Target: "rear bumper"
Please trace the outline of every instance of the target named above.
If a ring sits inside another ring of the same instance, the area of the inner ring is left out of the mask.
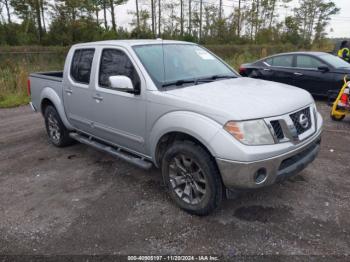
[[[239,162],[220,159],[216,159],[225,186],[230,189],[250,189],[259,188],[270,185],[276,182],[297,174],[302,171],[305,167],[315,159],[320,149],[321,137],[321,130],[311,138],[307,143],[293,151],[271,158],[263,160],[251,162]]]
[[[31,108],[34,112],[37,112],[37,110],[34,106],[32,102],[29,102],[29,104]]]

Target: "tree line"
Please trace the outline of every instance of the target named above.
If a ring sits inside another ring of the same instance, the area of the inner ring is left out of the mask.
[[[326,30],[332,15],[337,14],[340,10],[332,0],[300,0],[297,6],[292,8],[289,4],[293,0],[232,0],[228,4],[222,0],[213,1],[205,0],[132,0],[135,8],[129,13],[133,18],[130,24],[122,26],[119,22],[116,10],[129,1],[126,0],[0,0],[0,45],[31,45],[35,44],[48,45],[70,45],[77,42],[91,41],[108,39],[149,38],[160,37],[166,39],[178,39],[198,42],[207,44],[248,43],[262,44],[269,43],[290,43],[300,46],[306,46],[316,43],[322,43],[326,37]],[[287,13],[282,16],[281,11]]]

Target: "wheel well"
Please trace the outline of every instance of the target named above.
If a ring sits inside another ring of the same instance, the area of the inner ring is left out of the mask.
[[[46,98],[42,100],[41,105],[41,111],[44,116],[45,113],[45,109],[46,111],[47,106],[51,105],[54,106],[54,104],[48,99]]]
[[[197,139],[192,136],[185,133],[179,132],[171,132],[162,136],[159,140],[156,148],[155,159],[157,166],[161,167],[161,158],[169,146],[173,144],[174,142],[179,141],[190,141],[202,147],[213,159],[216,165],[216,162],[214,158],[206,146]]]

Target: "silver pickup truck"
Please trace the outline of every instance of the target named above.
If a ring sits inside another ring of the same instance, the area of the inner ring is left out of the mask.
[[[32,73],[27,85],[31,94],[31,105],[34,111],[39,111],[43,114],[49,138],[53,145],[60,147],[66,146],[75,140],[111,154],[147,170],[153,165],[161,169],[171,197],[183,209],[196,215],[206,215],[217,207],[224,196],[240,190],[264,187],[298,173],[314,160],[319,151],[323,121],[310,94],[298,88],[278,83],[240,77],[232,68],[208,50],[196,44],[176,41],[151,40],[107,41],[74,45],[68,53],[63,72]]]

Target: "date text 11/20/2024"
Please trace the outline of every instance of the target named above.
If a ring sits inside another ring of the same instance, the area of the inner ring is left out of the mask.
[[[220,257],[216,256],[207,255],[193,256],[183,256],[169,255],[163,256],[159,255],[161,256],[128,256],[128,261],[218,261]]]

